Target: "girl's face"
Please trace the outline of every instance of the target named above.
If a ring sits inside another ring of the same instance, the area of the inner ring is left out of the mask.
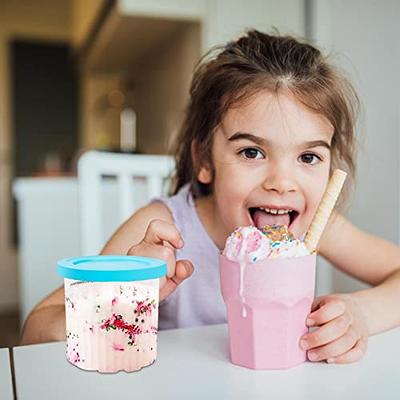
[[[330,146],[334,129],[324,116],[314,113],[289,94],[274,94],[262,91],[245,104],[229,109],[215,133],[212,150],[214,169],[214,178],[209,167],[203,167],[198,174],[199,180],[204,183],[213,182],[213,193],[208,199],[211,206],[210,232],[219,247],[223,247],[226,237],[238,226],[253,225],[260,227],[269,224],[288,224],[290,230],[296,237],[300,237],[307,231],[328,182],[331,161]]]

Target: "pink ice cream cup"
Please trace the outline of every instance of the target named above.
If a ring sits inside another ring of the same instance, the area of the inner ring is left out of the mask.
[[[164,261],[143,257],[121,256],[94,256],[90,257],[72,258],[59,261],[57,267],[58,273],[64,277],[66,321],[66,355],[69,362],[81,369],[112,373],[122,370],[129,372],[138,370],[153,363],[156,359],[157,346],[159,292],[159,278],[166,274],[167,269]]]
[[[314,298],[315,280],[316,254],[298,257],[266,259],[246,264],[243,271],[243,277],[242,298],[240,294],[240,263],[227,259],[224,255],[220,255],[220,273],[222,294],[227,308],[228,326],[230,345],[230,355],[232,363],[253,369],[286,369],[303,363],[306,359],[306,352],[301,349],[299,343],[300,337],[308,331],[305,322]]]

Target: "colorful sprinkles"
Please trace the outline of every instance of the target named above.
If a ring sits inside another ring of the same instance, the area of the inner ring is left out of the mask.
[[[289,229],[287,225],[267,225],[260,228],[253,226],[239,227],[228,237],[223,254],[232,261],[253,263],[259,260],[269,258],[296,257],[308,255],[309,253],[304,244],[301,240],[296,239]]]

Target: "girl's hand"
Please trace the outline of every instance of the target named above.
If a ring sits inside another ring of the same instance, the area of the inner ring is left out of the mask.
[[[312,311],[308,316],[306,323],[309,327],[319,327],[314,331],[306,334],[301,338],[300,347],[307,351],[309,361],[320,361],[325,360],[330,363],[351,363],[360,360],[366,352],[368,336],[367,326],[362,311],[355,300],[350,295],[344,294],[337,294],[316,298],[312,305]]]
[[[184,244],[180,234],[174,225],[162,220],[152,220],[148,226],[144,237],[140,243],[131,247],[128,252],[128,255],[145,256],[164,260],[167,264],[167,276],[160,279],[160,287],[159,300],[162,301],[175,290],[178,285],[193,273],[193,264],[188,260],[182,260],[176,261],[175,251],[182,248]]]

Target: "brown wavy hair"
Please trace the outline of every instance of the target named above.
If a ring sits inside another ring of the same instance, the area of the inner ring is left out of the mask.
[[[334,128],[331,149],[332,158],[331,171],[338,167],[347,171],[351,179],[347,182],[354,180],[355,172],[355,143],[354,127],[359,108],[359,101],[355,90],[345,77],[334,67],[327,62],[327,58],[315,47],[294,37],[263,33],[256,30],[250,30],[245,35],[223,47],[215,47],[201,59],[195,70],[190,90],[190,98],[183,123],[177,139],[175,151],[176,171],[173,181],[173,194],[177,193],[182,186],[189,183],[194,196],[203,196],[212,193],[212,184],[206,185],[197,181],[197,174],[201,166],[208,165],[213,169],[211,153],[214,133],[229,108],[238,105],[264,89],[276,93],[281,90],[289,91],[299,101],[313,111],[325,116]]]

